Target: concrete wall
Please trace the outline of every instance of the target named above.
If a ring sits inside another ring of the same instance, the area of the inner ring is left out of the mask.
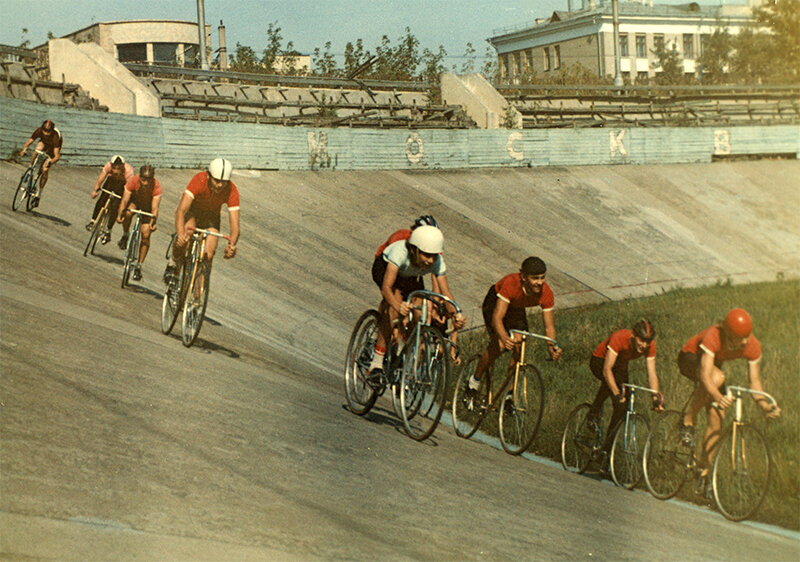
[[[481,129],[497,129],[503,127],[506,112],[510,106],[505,99],[486,79],[482,74],[457,75],[452,73],[443,73],[440,78],[441,92],[444,103],[450,105],[461,105],[469,115]],[[522,128],[522,117],[517,109],[510,107],[514,122],[514,128]]]
[[[800,125],[666,128],[491,130],[406,130],[288,127],[253,124],[205,122],[104,113],[49,106],[0,97],[0,155],[5,156],[16,146],[20,146],[46,115],[55,121],[66,138],[62,155],[66,164],[96,165],[105,161],[110,154],[141,155],[161,167],[197,167],[219,155],[226,155],[239,168],[290,170],[422,170],[476,168],[522,168],[546,166],[680,163],[711,162],[714,156],[787,153],[797,155],[800,150]]]
[[[160,116],[160,99],[143,85],[122,65],[118,62],[100,46],[94,43],[86,43],[76,44],[67,39],[54,39],[49,41],[49,51],[50,73],[54,80],[63,77],[69,82],[80,84],[92,96],[108,107],[111,112],[148,116]]]

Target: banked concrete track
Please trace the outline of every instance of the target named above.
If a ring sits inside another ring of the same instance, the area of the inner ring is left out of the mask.
[[[405,437],[391,412],[381,405],[365,419],[344,410],[340,369],[351,326],[362,310],[376,303],[378,294],[368,275],[373,251],[389,232],[424,212],[434,214],[445,229],[449,278],[455,295],[477,323],[477,309],[488,285],[532,253],[546,259],[559,307],[650,294],[675,285],[692,286],[729,278],[736,282],[800,275],[799,164],[793,160],[703,165],[443,172],[284,173],[245,171],[234,176],[243,197],[243,234],[236,260],[215,262],[207,323],[191,350],[159,332],[160,278],[172,211],[192,171],[158,171],[167,193],[143,283],[120,290],[121,254],[114,241],[89,259],[81,256],[92,202],[88,195],[98,170],[56,166],[42,204],[34,214],[9,210],[21,166],[0,163],[0,301],[2,308],[0,351],[0,555],[14,559],[616,559],[798,559],[798,539],[727,522],[715,513],[663,502],[499,452],[480,443],[458,439],[447,426],[421,445]]]

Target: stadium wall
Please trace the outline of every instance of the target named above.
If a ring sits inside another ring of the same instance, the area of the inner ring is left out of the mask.
[[[229,122],[214,122],[139,116],[74,109],[0,97],[0,156],[7,158],[26,141],[33,130],[46,118],[52,119],[64,135],[62,162],[71,165],[101,165],[111,154],[120,153],[135,162],[149,162],[159,167],[200,168],[217,155],[231,159],[235,167],[289,171],[310,170],[416,170],[631,164],[704,163],[733,156],[775,154],[800,156],[800,125],[662,128],[616,128],[520,130],[368,129],[291,127]]]

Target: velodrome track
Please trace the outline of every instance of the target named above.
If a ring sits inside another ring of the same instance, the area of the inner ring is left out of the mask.
[[[85,229],[93,203],[88,195],[99,169],[57,165],[40,208],[32,214],[11,211],[10,204],[22,166],[0,162],[0,329],[0,555],[14,559],[601,559],[786,560],[800,557],[798,538],[730,522],[713,512],[657,501],[642,492],[632,493],[543,464],[509,456],[479,442],[460,440],[445,424],[424,444],[408,439],[385,404],[363,419],[345,411],[340,370],[350,328],[362,310],[377,303],[378,293],[368,276],[373,250],[393,229],[407,226],[419,213],[433,213],[444,227],[449,278],[454,294],[473,320],[487,286],[532,253],[546,259],[558,307],[655,293],[666,287],[701,285],[728,278],[738,282],[800,276],[799,162],[763,161],[685,166],[630,166],[446,172],[352,172],[290,173],[243,171],[234,177],[242,192],[242,238],[236,260],[215,262],[207,319],[197,343],[190,350],[159,332],[160,279],[172,212],[192,170],[157,170],[167,194],[142,283],[120,290],[119,225],[111,243],[84,259]]]

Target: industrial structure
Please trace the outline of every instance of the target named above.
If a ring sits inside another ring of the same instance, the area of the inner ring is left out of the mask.
[[[529,23],[498,30],[488,40],[496,50],[501,80],[507,83],[520,83],[527,73],[541,80],[570,66],[578,64],[601,77],[615,77],[614,25],[612,0],[582,0],[579,8],[571,9],[579,0],[567,0],[567,11],[556,11],[548,17]],[[646,83],[660,71],[654,51],[659,43],[669,49],[675,48],[682,55],[684,72],[690,75],[698,74],[697,60],[703,51],[705,40],[717,29],[724,27],[734,34],[753,23],[752,9],[762,4],[764,0],[749,0],[740,5],[704,5],[694,2],[678,5],[660,5],[651,0],[618,1],[620,74],[625,84]]]

